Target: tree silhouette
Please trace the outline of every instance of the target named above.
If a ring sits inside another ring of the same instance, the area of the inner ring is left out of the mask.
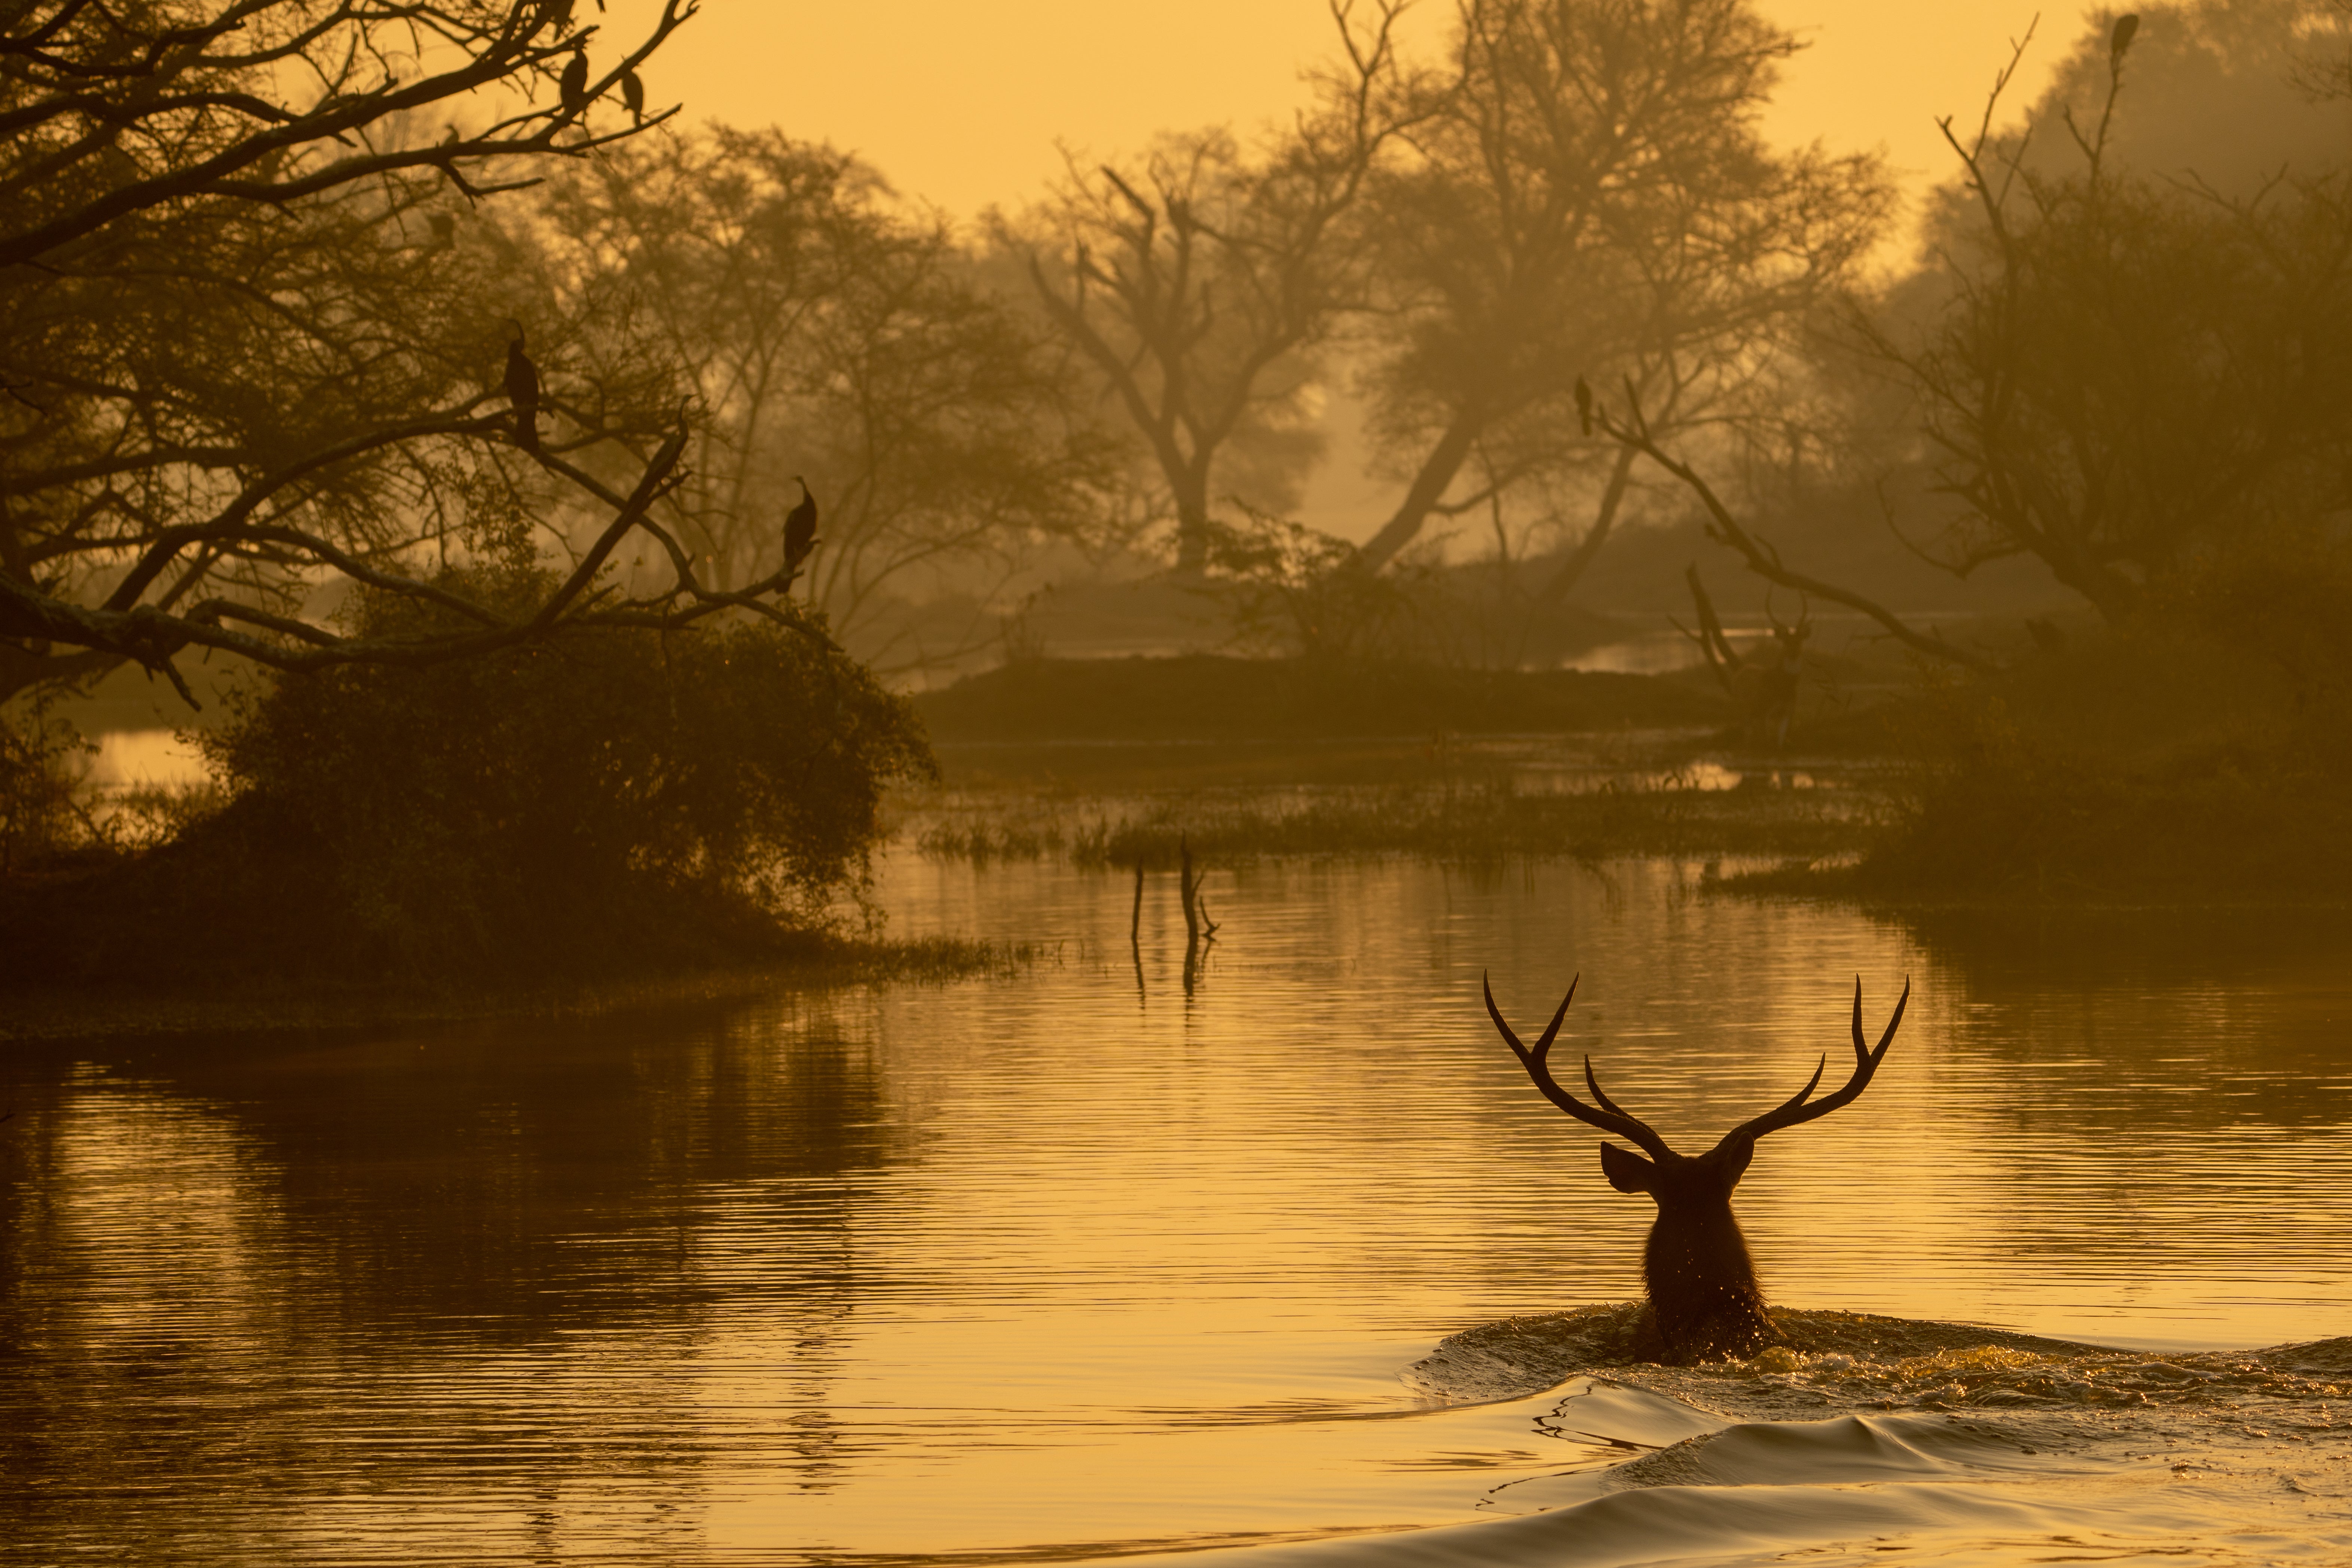
[[[1755,124],[1779,66],[1798,46],[1742,0],[1462,0],[1452,44],[1453,71],[1409,139],[1411,153],[1378,173],[1369,190],[1381,309],[1370,318],[1372,434],[1398,460],[1404,493],[1357,559],[1363,569],[1381,568],[1414,541],[1432,517],[1456,517],[1515,490],[1541,489],[1601,460],[1615,460],[1585,543],[1604,538],[1627,479],[1625,462],[1588,431],[1573,391],[1581,377],[1605,389],[1630,376],[1663,429],[1723,417],[1722,398],[1857,261],[1875,235],[1888,199],[1871,159],[1769,150]],[[1582,568],[1571,543],[1554,574],[1558,596]]]
[[[2170,12],[2137,29],[2099,29],[2084,38],[2060,89],[2012,136],[1992,131],[1993,110],[2018,62],[2013,57],[1972,133],[1941,123],[1961,167],[1956,201],[1938,225],[1931,263],[1864,331],[1867,345],[1916,400],[1938,484],[1960,504],[1920,549],[1958,574],[2003,557],[2032,556],[2112,622],[2135,614],[2153,584],[2206,554],[2307,523],[2352,501],[2352,170],[2275,169],[2242,195],[2186,176],[2164,181],[2116,156],[2120,107],[2140,51],[2182,47]],[[1906,327],[1898,316],[1924,289],[1937,301],[1923,323]],[[2195,105],[2163,105],[2153,120],[2193,111]]]
[[[492,197],[538,182],[537,165],[607,148],[642,127],[604,99],[697,12],[695,0],[668,0],[635,42],[611,45],[564,0],[35,0],[0,12],[0,694],[81,681],[130,659],[186,689],[173,660],[187,650],[223,650],[287,671],[358,661],[424,664],[542,638],[582,624],[669,627],[737,605],[800,626],[797,613],[762,600],[776,582],[712,589],[649,511],[677,481],[686,442],[671,381],[653,368],[591,381],[506,244],[473,216]],[[602,514],[595,539],[527,614],[475,604],[434,579],[447,560],[530,555],[542,520],[566,503]],[[331,612],[353,584],[439,606],[450,620],[415,635],[371,636],[338,629]],[[672,573],[657,588],[624,595],[598,586],[600,570],[630,531],[647,533]],[[537,446],[521,441],[501,367],[506,345],[526,326],[541,384]],[[590,449],[634,454],[617,482],[581,460]]]
[[[1404,7],[1395,0],[1377,0],[1361,17],[1349,0],[1332,0],[1346,63],[1322,77],[1316,107],[1265,147],[1246,149],[1222,129],[1164,138],[1144,157],[1084,170],[1075,161],[1055,198],[1000,237],[1022,258],[1045,316],[1089,364],[1143,444],[1174,514],[1176,566],[1190,574],[1205,569],[1212,549],[1212,508],[1222,488],[1254,491],[1259,503],[1288,506],[1297,472],[1319,444],[1311,427],[1321,351],[1345,313],[1367,300],[1361,239],[1350,221],[1376,159],[1406,129],[1407,101],[1392,37]]]
[[[1030,541],[1082,534],[1095,522],[1111,446],[1080,407],[1081,391],[1041,327],[991,291],[943,222],[896,199],[876,173],[851,156],[769,132],[716,127],[617,149],[550,189],[536,239],[567,313],[589,324],[581,346],[593,377],[625,381],[649,351],[677,369],[699,414],[687,455],[688,478],[658,499],[653,516],[704,560],[711,581],[733,584],[805,568],[807,602],[861,656],[891,664],[919,663],[940,649],[912,646],[900,614],[909,590],[1015,559]],[[785,549],[783,526],[803,475],[824,500],[823,542],[805,558]]]

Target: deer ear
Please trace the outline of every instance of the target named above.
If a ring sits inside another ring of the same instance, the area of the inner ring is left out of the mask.
[[[1653,1181],[1655,1168],[1650,1161],[1630,1151],[1604,1142],[1601,1147],[1601,1157],[1603,1173],[1615,1189],[1625,1194],[1654,1191]]]

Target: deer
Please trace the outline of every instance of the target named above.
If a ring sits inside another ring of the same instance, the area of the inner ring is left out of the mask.
[[[1535,1046],[1527,1047],[1504,1019],[1487,983],[1482,982],[1487,1013],[1543,1096],[1572,1117],[1638,1145],[1649,1157],[1605,1142],[1599,1148],[1603,1175],[1620,1194],[1647,1193],[1658,1210],[1644,1247],[1643,1276],[1649,1311],[1667,1362],[1676,1364],[1749,1357],[1788,1338],[1769,1315],[1743,1234],[1731,1209],[1731,1194],[1749,1166],[1759,1137],[1828,1115],[1852,1102],[1865,1090],[1896,1033],[1910,994],[1909,980],[1874,1050],[1865,1044],[1861,980],[1856,978],[1852,1026],[1856,1064],[1846,1086],[1817,1100],[1811,1099],[1827,1067],[1825,1053],[1808,1084],[1786,1102],[1732,1129],[1705,1155],[1675,1153],[1652,1127],[1623,1110],[1600,1087],[1589,1054],[1585,1058],[1585,1082],[1597,1106],[1585,1104],[1553,1079],[1547,1058],[1575,995],[1579,975]]]

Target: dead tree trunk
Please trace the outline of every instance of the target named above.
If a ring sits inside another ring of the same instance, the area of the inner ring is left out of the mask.
[[[1213,939],[1219,926],[1209,916],[1200,894],[1202,878],[1195,868],[1187,840],[1180,835],[1180,894],[1188,933],[1188,945]]]

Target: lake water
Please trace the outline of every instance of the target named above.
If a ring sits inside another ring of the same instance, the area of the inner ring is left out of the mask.
[[[1713,897],[1697,865],[1271,864],[1211,872],[1219,941],[1188,966],[1171,879],[1153,879],[1130,950],[1130,880],[1047,865],[943,866],[902,854],[883,868],[891,929],[1043,943],[1040,962],[1012,978],[812,991],[573,1022],[18,1047],[0,1062],[1,1555],[28,1562],[873,1563],[1056,1562],[1238,1545],[1240,1563],[1885,1561],[2352,1562],[2352,1359],[2324,1346],[2293,1368],[2217,1353],[2352,1333],[2352,920],[2246,911],[1895,921],[1849,910]],[[1551,1388],[1563,1368],[1508,1348],[1405,1373],[1457,1330],[1634,1296],[1649,1204],[1601,1180],[1594,1133],[1541,1102],[1482,1014],[1480,973],[1528,1031],[1584,975],[1565,1037],[1617,1100],[1686,1149],[1790,1094],[1826,1049],[1836,1082],[1855,975],[1874,1032],[1909,975],[1912,1008],[1876,1081],[1853,1107],[1764,1141],[1738,1205],[1770,1297],[1787,1306],[1972,1322],[2128,1348],[2122,1357],[1811,1357],[1723,1374],[1612,1372]]]

